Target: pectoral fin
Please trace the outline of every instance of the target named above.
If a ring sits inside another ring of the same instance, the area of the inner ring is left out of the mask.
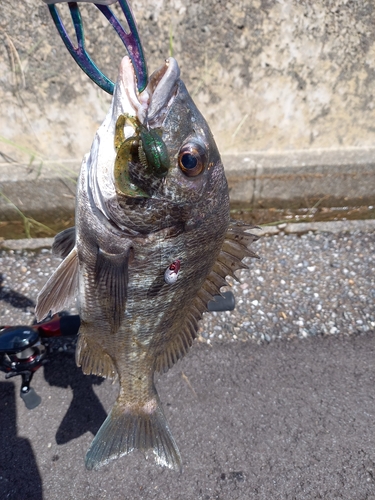
[[[104,251],[99,248],[98,250],[95,271],[95,280],[96,290],[101,305],[113,330],[117,330],[123,319],[127,296],[128,274],[129,251],[119,254],[111,254]]]
[[[42,321],[51,311],[51,314],[61,311],[65,308],[72,302],[76,295],[76,291],[78,287],[78,260],[76,248],[74,248],[62,262],[49,279],[38,295],[35,313],[37,321]]]

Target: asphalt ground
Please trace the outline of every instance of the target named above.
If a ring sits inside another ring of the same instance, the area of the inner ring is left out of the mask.
[[[161,468],[138,452],[113,462],[98,471],[89,472],[84,469],[84,456],[90,443],[116,398],[117,386],[96,377],[83,376],[75,364],[71,354],[62,353],[35,375],[33,386],[42,399],[41,406],[28,411],[19,397],[20,380],[0,378],[0,428],[2,448],[0,459],[0,498],[15,499],[193,499],[365,499],[375,499],[375,386],[374,382],[375,320],[375,232],[358,230],[351,224],[350,231],[285,234],[262,238],[253,246],[262,259],[249,261],[250,271],[240,272],[241,284],[232,284],[237,303],[235,311],[205,315],[198,340],[187,357],[156,381],[164,409],[183,459],[182,474]],[[46,250],[0,251],[2,280],[0,294],[0,323],[32,323],[36,294],[59,261]]]

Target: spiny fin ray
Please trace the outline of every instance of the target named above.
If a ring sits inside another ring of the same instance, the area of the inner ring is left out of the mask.
[[[36,319],[38,322],[45,318],[49,313],[54,314],[61,311],[69,305],[74,300],[78,286],[78,259],[75,247],[60,264],[39,293],[35,313]]]
[[[84,331],[85,325],[81,323],[80,331],[76,349],[76,362],[77,366],[81,366],[84,374],[89,375],[91,374],[115,380],[117,377],[117,372],[112,359],[108,354],[104,352],[101,346],[97,346],[94,342],[90,341],[90,337],[86,337]]]
[[[246,246],[259,239],[257,235],[245,232],[245,231],[254,227],[234,221],[230,225],[226,234],[222,248],[212,269],[193,301],[187,314],[183,325],[180,331],[169,338],[164,345],[163,353],[162,351],[156,360],[156,371],[163,373],[173,366],[176,361],[184,356],[193,342],[197,335],[198,329],[198,321],[202,318],[203,312],[207,311],[208,302],[216,295],[220,294],[220,288],[227,285],[225,277],[229,275],[238,280],[234,273],[236,270],[248,268],[242,261],[246,256],[259,257]]]

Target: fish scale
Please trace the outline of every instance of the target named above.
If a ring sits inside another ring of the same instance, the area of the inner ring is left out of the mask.
[[[76,230],[69,229],[57,236],[53,247],[64,259],[39,294],[36,313],[40,320],[49,313],[58,311],[77,295],[81,324],[75,359],[84,373],[119,379],[120,388],[118,397],[111,411],[95,437],[86,455],[86,468],[95,469],[136,449],[152,453],[158,464],[177,470],[181,470],[181,456],[166,419],[154,383],[154,371],[165,372],[187,353],[197,334],[199,321],[213,296],[219,293],[227,275],[234,276],[237,269],[246,268],[242,261],[245,256],[256,256],[248,247],[257,237],[246,231],[250,226],[230,221],[228,188],[221,159],[209,127],[193,102],[180,78],[177,62],[171,58],[151,77],[148,90],[152,112],[142,127],[142,135],[147,138],[148,130],[157,130],[158,145],[169,158],[162,161],[167,173],[164,178],[155,182],[159,163],[155,160],[145,166],[146,153],[128,159],[129,148],[121,148],[121,140],[127,141],[118,124],[125,123],[129,110],[129,85],[131,94],[137,93],[133,69],[128,58],[123,58],[110,111],[96,135],[89,156],[83,161],[77,191]],[[178,259],[179,263],[177,279],[169,283],[164,278],[166,270]],[[145,115],[143,106],[141,115],[134,109],[135,118],[127,121],[136,124]],[[142,148],[154,147],[152,133],[148,142],[143,140]],[[117,185],[114,179],[120,176],[123,182]]]

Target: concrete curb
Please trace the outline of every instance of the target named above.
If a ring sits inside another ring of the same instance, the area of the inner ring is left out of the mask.
[[[266,235],[268,236],[280,234],[305,234],[310,232],[341,233],[346,233],[344,232],[353,233],[354,231],[369,232],[375,232],[375,220],[351,220],[347,221],[314,222],[284,223],[273,226],[264,226],[259,229],[251,230],[260,236]]]
[[[265,208],[290,208],[311,207],[318,203],[324,206],[342,206],[375,205],[375,148],[347,148],[338,150],[296,150],[279,153],[267,152],[245,152],[234,154],[223,154],[222,157],[229,185],[232,207]],[[16,210],[9,200],[27,215],[45,220],[51,217],[59,217],[73,213],[75,204],[75,181],[78,175],[81,161],[77,159],[58,162],[46,162],[37,166],[19,164],[0,163],[0,191],[5,197],[0,197],[0,220],[15,220]]]
[[[348,206],[374,204],[375,198],[375,148],[344,148],[337,150],[329,149],[301,150],[293,150],[282,152],[256,152],[222,155],[230,190],[232,205],[247,206],[253,208],[302,208],[311,207],[318,203],[323,206]]]
[[[271,236],[279,234],[305,234],[309,232],[317,232],[340,233],[346,232],[353,233],[354,231],[369,232],[375,232],[375,220],[356,220],[352,221],[336,221],[308,223],[280,224],[276,226],[264,226],[257,229],[250,230],[260,236]],[[0,241],[0,249],[17,251],[26,250],[38,250],[51,248],[54,238],[32,238],[30,239],[12,239]]]
[[[0,163],[0,220],[11,220],[20,219],[14,204],[26,215],[45,221],[51,217],[59,217],[72,214],[75,208],[76,181],[79,171],[81,162],[72,160],[57,162],[47,162],[37,165],[29,165],[18,163]]]

